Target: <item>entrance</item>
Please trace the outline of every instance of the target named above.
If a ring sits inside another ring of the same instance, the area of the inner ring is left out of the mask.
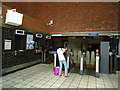
[[[80,60],[83,54],[84,54],[83,71],[85,72],[82,74],[86,75],[90,75],[95,76],[96,64],[96,48],[99,52],[99,56],[100,58],[102,54],[104,57],[107,53],[108,56],[109,57],[109,50],[112,50],[113,44],[111,43],[115,42],[114,39],[109,38],[111,37],[105,36],[101,36],[97,37],[99,36],[94,37],[92,36],[93,37],[85,36],[59,36],[55,37],[56,36],[52,37],[52,40],[51,38],[53,45],[52,43],[52,47],[54,47],[54,51],[56,51],[58,47],[66,47],[68,48],[68,52],[70,55],[69,60],[68,64],[69,62],[69,71],[75,73],[80,73]],[[101,42],[109,42],[109,46],[108,44],[106,48],[108,48],[108,52],[104,54],[102,53],[101,48]],[[109,62],[108,64],[107,62],[108,72],[109,73],[111,68],[110,68],[111,66],[109,65],[112,65],[112,67],[114,63]],[[57,64],[59,64],[58,59],[56,61]],[[103,65],[99,65],[99,69],[102,69],[100,67]],[[99,63],[102,64],[101,59]],[[110,58],[106,58],[109,59],[110,59]],[[107,60],[109,61],[111,60]],[[102,70],[98,70],[100,71]],[[115,67],[115,64],[114,66]]]

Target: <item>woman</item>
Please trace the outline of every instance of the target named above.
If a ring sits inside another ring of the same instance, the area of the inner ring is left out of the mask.
[[[58,48],[57,51],[59,61],[60,67],[59,76],[63,75],[62,74],[62,64],[64,64],[65,72],[65,77],[69,76],[68,75],[67,65],[66,60],[64,54],[64,52],[68,49],[66,48]]]

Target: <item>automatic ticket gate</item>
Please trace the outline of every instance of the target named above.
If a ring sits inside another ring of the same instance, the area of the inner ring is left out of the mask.
[[[55,51],[49,51],[49,53],[54,55],[54,67],[58,66],[57,65],[56,62],[57,64],[57,52]]]
[[[83,71],[84,61],[84,57],[85,56],[81,55],[80,64],[80,74],[83,75]]]
[[[84,73],[85,57],[85,53],[82,53],[80,60],[80,75],[83,75]],[[96,59],[95,57],[96,61],[95,74],[96,77],[99,77],[99,61],[100,63],[99,58],[100,60],[98,52],[100,51],[96,51]],[[55,66],[56,67],[59,66],[58,62],[59,64],[59,60],[57,60],[57,52],[55,51],[50,51],[49,53],[53,54],[54,56],[54,64],[53,71]],[[69,72],[70,66],[70,56],[68,55],[66,59],[67,59],[67,66]]]
[[[85,53],[82,53],[80,60],[80,75],[83,75],[84,73],[84,69],[85,57]],[[98,52],[100,51],[96,50],[96,58],[95,59],[96,61],[95,74],[96,77],[99,77],[99,58],[100,60]]]

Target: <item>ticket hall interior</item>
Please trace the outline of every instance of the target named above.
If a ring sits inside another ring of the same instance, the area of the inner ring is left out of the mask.
[[[120,32],[119,28],[120,4],[119,2],[3,2],[0,6],[0,21],[1,33],[2,61],[1,73],[2,75],[0,79],[0,88],[4,90],[8,88],[12,90],[21,88],[48,89],[54,89],[52,88],[59,89],[93,89],[97,90],[100,89],[104,90],[109,89],[114,90],[118,88],[119,83],[119,79],[118,75],[120,70]],[[64,64],[62,70],[62,74],[63,75],[59,76],[60,69],[60,65],[58,55],[58,51],[57,53],[58,48],[67,48],[67,50],[64,54],[67,66],[68,74],[67,78],[65,75],[65,69]]]

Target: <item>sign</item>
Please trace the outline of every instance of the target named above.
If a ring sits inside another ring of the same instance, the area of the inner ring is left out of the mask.
[[[4,50],[11,50],[11,40],[5,39]]]
[[[62,34],[60,33],[53,33],[52,36],[62,36]]]
[[[99,33],[89,33],[88,36],[99,36]]]

